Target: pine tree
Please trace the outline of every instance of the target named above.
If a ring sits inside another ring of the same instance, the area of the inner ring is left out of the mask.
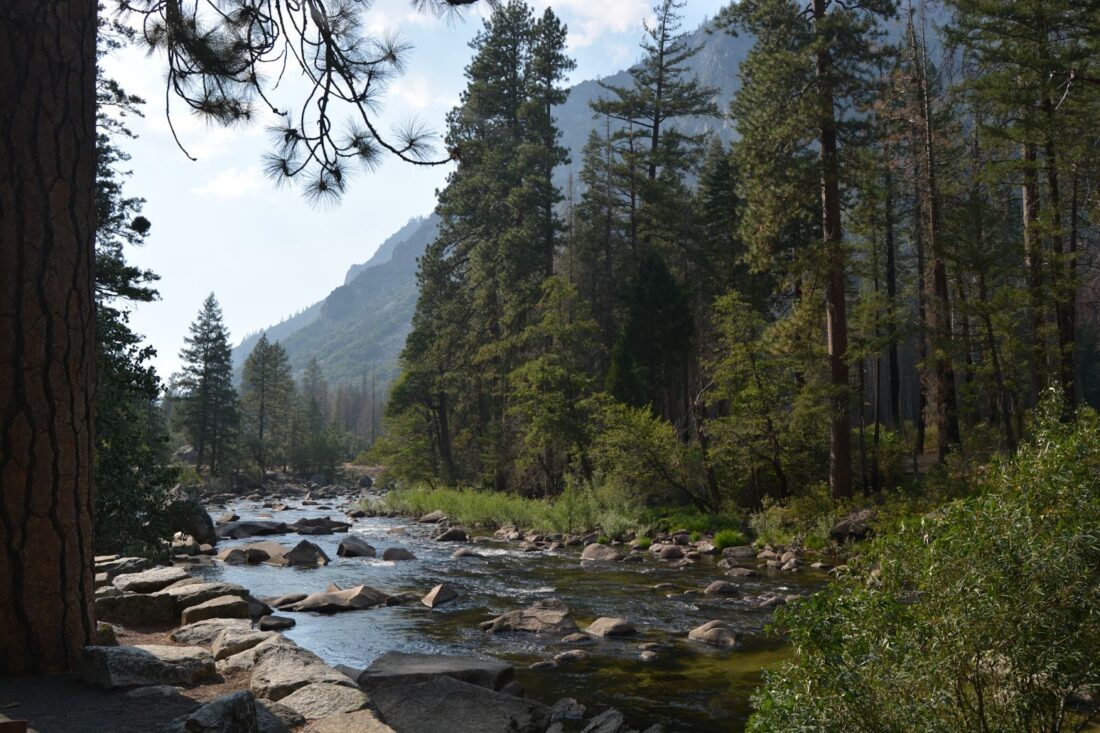
[[[238,422],[237,395],[232,379],[231,349],[227,330],[224,325],[221,309],[212,292],[204,302],[197,318],[191,325],[180,355],[183,362],[183,370],[175,379],[180,404],[179,417],[181,425],[196,449],[198,467],[208,466],[212,475],[218,475],[230,453]]]
[[[244,426],[245,439],[257,464],[261,483],[273,454],[278,452],[283,425],[288,420],[295,389],[290,366],[285,350],[278,342],[271,343],[263,333],[244,363],[241,386],[241,409]]]

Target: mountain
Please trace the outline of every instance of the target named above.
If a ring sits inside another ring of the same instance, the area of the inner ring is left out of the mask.
[[[328,380],[334,384],[359,380],[374,369],[379,384],[385,385],[398,375],[398,357],[410,328],[417,296],[416,281],[417,259],[438,233],[439,218],[435,215],[412,219],[380,245],[366,262],[350,266],[343,283],[322,301],[266,330],[269,339],[281,341],[296,373],[302,371],[312,356],[318,359]],[[687,73],[716,89],[715,101],[720,110],[725,110],[739,84],[737,69],[751,47],[751,39],[710,31],[708,23],[691,34],[690,43],[703,46],[701,52],[690,60]],[[570,174],[580,171],[582,149],[591,131],[602,122],[594,118],[588,103],[606,93],[594,79],[573,86],[566,101],[554,110],[564,145],[571,151],[571,163],[555,171],[556,183],[563,188]],[[680,121],[678,127],[692,133],[714,130],[727,143],[735,133],[724,119],[689,119]],[[248,336],[234,351],[234,362],[238,369],[258,339],[260,332]],[[628,86],[632,80],[625,70],[601,80],[609,85]]]

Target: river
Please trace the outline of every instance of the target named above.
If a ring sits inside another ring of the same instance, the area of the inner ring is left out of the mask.
[[[267,537],[290,547],[305,538],[318,544],[333,561],[327,566],[316,568],[229,565],[218,562],[195,569],[204,578],[245,585],[255,597],[323,591],[330,582],[345,587],[365,584],[392,594],[409,591],[421,594],[446,580],[460,589],[460,599],[433,609],[418,603],[327,616],[280,612],[298,622],[285,635],[330,662],[362,669],[386,651],[476,655],[504,659],[517,665],[516,676],[531,698],[550,704],[562,697],[574,697],[594,712],[601,704],[616,707],[639,729],[659,721],[671,732],[727,733],[744,730],[751,693],[764,668],[781,660],[787,652],[782,642],[765,634],[771,612],[756,608],[751,598],[767,591],[806,594],[821,586],[828,576],[814,571],[790,573],[761,569],[761,578],[730,578],[743,592],[740,598],[683,597],[676,591],[701,590],[714,580],[726,578],[712,556],[689,567],[675,568],[645,552],[645,562],[581,566],[578,547],[555,552],[524,552],[518,544],[487,540],[471,545],[482,558],[450,558],[461,544],[430,539],[435,526],[382,517],[349,520],[338,511],[286,501],[290,508],[271,516],[281,523],[322,516],[353,522],[352,530],[379,550],[404,546],[417,560],[394,562],[363,558],[337,558],[336,549],[344,534],[301,537],[294,535]],[[530,665],[573,647],[556,639],[524,634],[488,634],[477,625],[504,612],[552,597],[566,602],[582,629],[598,616],[619,616],[633,622],[641,633],[633,637],[600,640],[584,646],[590,657],[551,669],[528,670]],[[745,641],[734,650],[719,650],[686,639],[687,631],[714,618],[728,622]],[[249,520],[271,512],[258,503],[246,501],[210,510],[213,516],[230,510]],[[651,641],[663,645],[656,661],[641,662],[638,646]],[[222,540],[218,550],[255,540]],[[653,588],[671,582],[676,590]],[[392,533],[396,527],[406,527],[404,535]]]

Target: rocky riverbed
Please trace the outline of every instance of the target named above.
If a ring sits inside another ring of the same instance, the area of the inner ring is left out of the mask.
[[[133,559],[108,557],[97,559],[97,613],[120,628],[176,628],[170,647],[109,647],[112,628],[103,627],[105,645],[89,651],[87,677],[106,688],[198,684],[213,678],[240,689],[209,710],[190,713],[212,719],[256,716],[258,731],[296,730],[457,731],[453,720],[466,720],[470,731],[625,733],[629,731],[726,731],[743,729],[750,694],[763,668],[784,656],[783,644],[764,631],[776,606],[795,601],[825,583],[827,566],[808,564],[799,554],[746,547],[717,549],[706,539],[675,531],[655,539],[652,545],[599,543],[596,536],[525,534],[512,527],[488,534],[453,525],[439,511],[417,518],[378,516],[361,508],[366,492],[283,484],[266,495],[206,498],[211,520],[196,506],[188,534],[175,537],[173,566],[153,568]],[[189,730],[207,730],[203,722],[175,721]]]

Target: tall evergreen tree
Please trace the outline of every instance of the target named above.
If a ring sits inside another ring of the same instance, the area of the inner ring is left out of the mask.
[[[197,465],[209,467],[211,474],[217,475],[223,466],[222,461],[228,456],[238,423],[237,393],[233,385],[231,351],[227,329],[224,324],[221,309],[212,292],[205,300],[196,319],[192,323],[180,354],[184,368],[175,381],[179,402],[179,422],[196,449]]]
[[[241,410],[243,419],[245,440],[257,464],[261,483],[273,454],[279,451],[279,439],[284,431],[283,425],[291,418],[290,412],[295,391],[290,365],[285,350],[278,342],[271,343],[264,333],[256,344],[244,363],[241,386]]]

